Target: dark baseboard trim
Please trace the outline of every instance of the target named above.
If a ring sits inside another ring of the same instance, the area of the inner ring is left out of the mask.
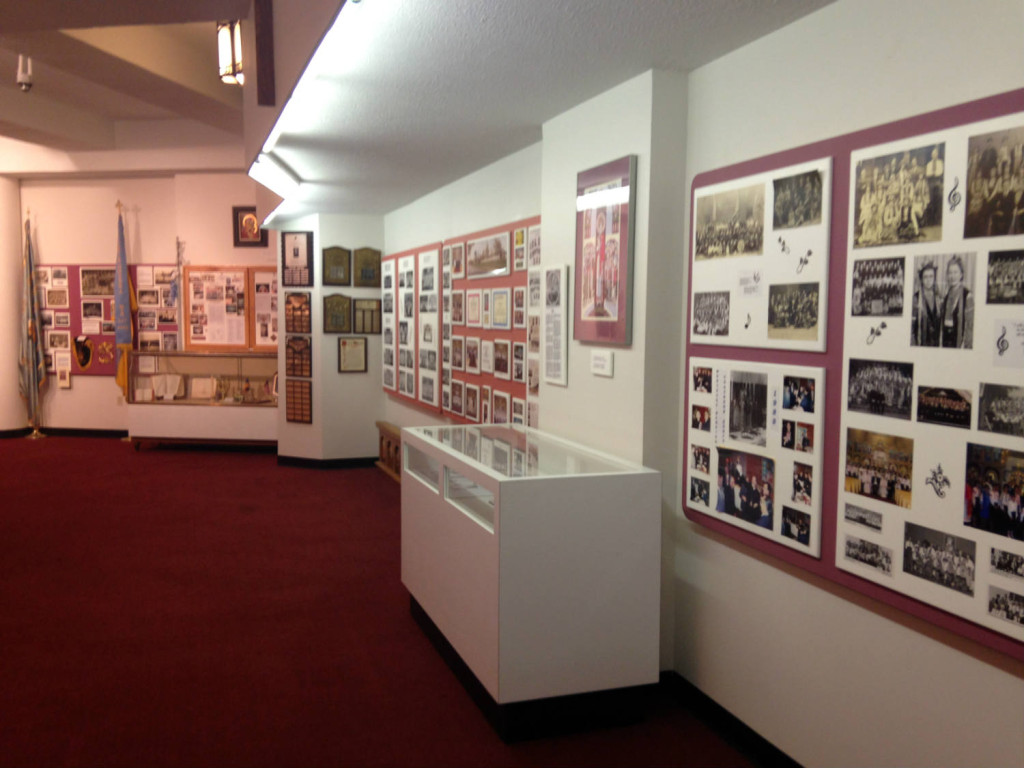
[[[658,684],[647,685],[505,704],[498,704],[462,659],[415,598],[410,597],[410,611],[412,616],[503,741],[507,743],[557,736],[603,728],[633,724],[641,721],[647,708],[646,702],[658,688]]]
[[[42,427],[41,432],[47,436],[62,437],[116,438],[125,438],[129,436],[126,430],[120,430],[85,429],[69,428],[58,428]]]
[[[363,458],[341,459],[327,459],[323,460],[278,455],[277,462],[279,466],[290,466],[317,469],[345,469],[373,467],[378,460],[377,456]]]
[[[711,728],[736,749],[756,765],[770,766],[774,768],[801,768],[800,764],[784,753],[675,671],[661,672],[661,686],[670,693],[677,703]]]
[[[31,428],[25,426],[24,428],[0,431],[0,439],[12,439],[25,437],[32,432]]]
[[[137,451],[143,448],[153,448],[166,450],[208,451],[254,453],[272,453],[276,452],[277,443],[273,441],[223,440],[194,439],[182,438],[162,438],[136,437],[131,439]]]

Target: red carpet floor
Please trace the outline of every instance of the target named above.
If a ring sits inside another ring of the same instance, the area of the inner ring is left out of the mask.
[[[496,735],[413,620],[399,572],[399,487],[377,469],[321,470],[278,466],[274,454],[197,450],[134,449],[126,442],[110,438],[52,437],[42,440],[0,439],[0,766],[433,766],[750,765],[740,753],[666,695],[653,696],[642,724],[506,746]]]

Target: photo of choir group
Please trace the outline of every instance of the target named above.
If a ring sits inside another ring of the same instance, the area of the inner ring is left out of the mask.
[[[831,158],[822,159],[702,187],[695,181],[693,196],[693,232],[691,246],[691,338],[702,343],[822,351],[824,343],[823,324],[828,309],[825,305],[829,246]]]
[[[815,398],[821,394],[823,375],[821,369],[701,358],[690,358],[689,460],[685,469],[689,480],[687,499],[690,506],[759,535],[815,557],[820,555],[820,493],[816,488],[822,470],[820,448],[814,439],[821,428],[823,414],[815,412]]]
[[[850,302],[844,326],[844,403],[840,454],[845,477],[839,495],[844,514],[836,523],[836,566],[1020,640],[1024,638],[1024,367],[1024,117],[1016,115],[852,153],[847,288]],[[991,568],[977,573],[978,560],[990,559]]]
[[[968,154],[966,188],[967,206],[964,229],[964,238],[1024,234],[1024,126],[970,137],[968,144]]]

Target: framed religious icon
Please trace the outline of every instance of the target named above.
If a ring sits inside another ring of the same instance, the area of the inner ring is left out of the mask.
[[[367,337],[341,337],[339,341],[338,351],[339,355],[338,369],[339,373],[367,372]]]
[[[268,231],[260,228],[255,206],[234,206],[232,210],[233,232],[233,246],[238,247],[268,247]]]
[[[313,254],[313,232],[283,232],[282,237],[282,284],[287,287],[311,287],[314,283]]]
[[[351,282],[351,250],[338,246],[323,248],[322,280],[324,286],[349,286]]]
[[[352,333],[352,298],[341,294],[323,296],[323,333]]]
[[[372,248],[364,247],[355,249],[353,263],[353,286],[377,288],[381,287],[381,251]]]
[[[576,276],[575,292],[574,339],[583,342],[629,346],[632,340],[632,290],[633,230],[635,210],[636,155],[630,155],[579,173],[577,177]]]

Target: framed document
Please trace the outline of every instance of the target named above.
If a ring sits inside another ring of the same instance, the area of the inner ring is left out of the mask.
[[[313,287],[313,267],[312,254],[313,232],[284,232],[282,236],[282,284],[287,287]]]

